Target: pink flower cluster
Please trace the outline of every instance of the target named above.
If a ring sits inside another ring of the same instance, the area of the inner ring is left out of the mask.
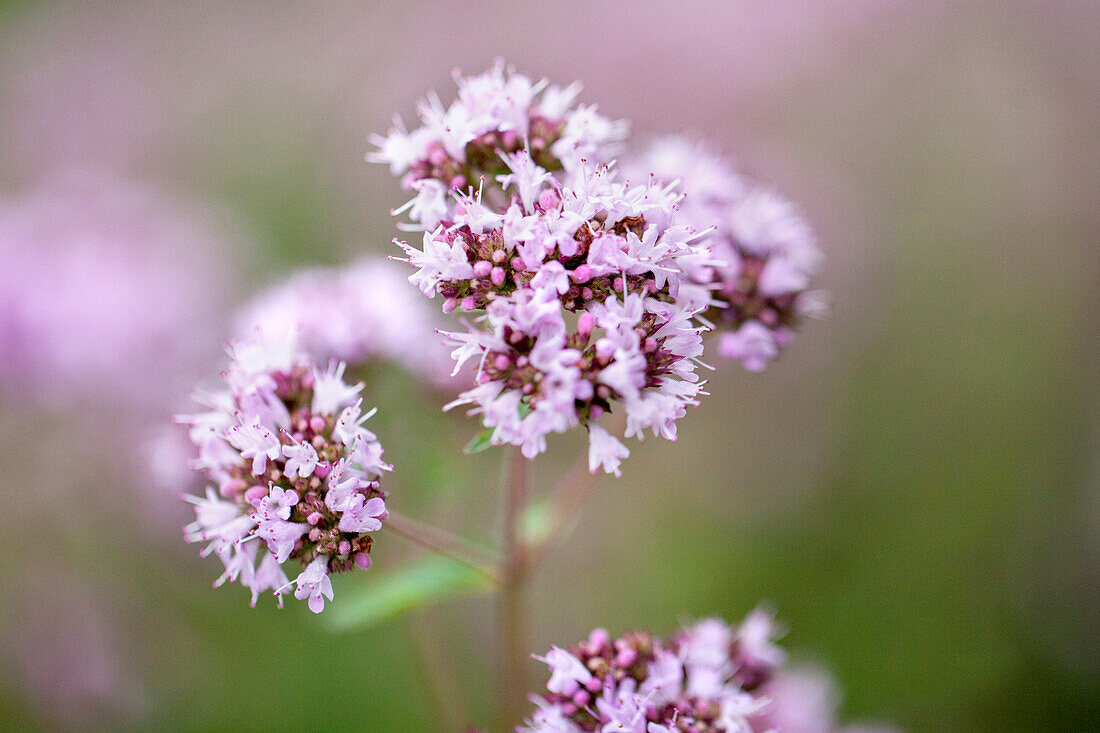
[[[625,127],[597,117],[591,108],[569,108],[577,88],[547,90],[538,104],[533,101],[541,86],[497,66],[481,76],[459,80],[460,96],[445,112],[434,96],[421,109],[424,127],[375,140],[381,148],[372,159],[387,162],[418,195],[404,208],[424,234],[420,247],[399,242],[416,272],[409,278],[427,297],[442,296],[444,311],[479,311],[467,332],[446,334],[455,348],[456,370],[468,360],[478,363],[476,384],[451,405],[469,404],[492,432],[491,443],[519,445],[529,459],[546,449],[546,436],[584,425],[590,434],[589,466],[617,474],[628,449],[609,430],[604,415],[620,408],[626,415],[625,437],[642,437],[644,430],[674,441],[677,421],[702,393],[696,367],[702,352],[702,325],[694,318],[713,303],[708,288],[685,277],[685,261],[708,260],[691,227],[677,223],[677,206],[682,197],[671,185],[625,182],[608,163],[608,144],[619,139]],[[533,131],[549,119],[554,134]],[[448,120],[461,120],[457,130]]]
[[[532,697],[537,708],[525,726],[517,729],[523,733],[759,733],[831,733],[838,730],[834,724],[835,704],[830,687],[824,698],[819,680],[798,672],[790,685],[782,668],[787,654],[773,643],[776,630],[771,614],[757,609],[736,628],[717,618],[702,620],[664,639],[642,632],[627,632],[615,640],[603,629],[594,630],[587,639],[571,649],[553,647],[545,657],[537,657],[551,668],[546,692]]]
[[[259,332],[297,327],[299,345],[321,363],[332,359],[346,362],[353,367],[379,361],[393,362],[438,387],[450,386],[451,361],[446,347],[430,336],[442,325],[429,305],[408,288],[407,275],[402,266],[381,258],[364,257],[343,268],[314,268],[300,272],[282,284],[261,293],[238,313],[236,333],[244,340]]]
[[[224,376],[226,388],[195,395],[210,410],[178,419],[187,424],[199,455],[194,464],[218,488],[208,487],[205,498],[184,495],[195,505],[196,520],[184,529],[187,542],[208,542],[202,554],[216,553],[226,568],[214,585],[238,580],[252,591],[253,606],[260,593],[270,589],[278,597],[295,585],[295,598],[307,599],[311,611],[320,612],[333,594],[330,573],[370,567],[371,533],[380,529],[386,514],[385,495],[380,488],[380,476],[392,468],[381,460],[383,451],[374,435],[362,426],[372,413],[362,413],[361,384],[349,385],[343,380],[344,363],[321,369],[300,350],[293,329],[277,335],[269,331],[230,347],[231,362]],[[280,564],[293,559],[304,568],[294,581],[288,581]]]
[[[708,262],[700,261],[688,269],[692,280],[712,288],[716,304],[703,315],[721,331],[718,349],[722,356],[742,361],[746,369],[759,372],[791,341],[794,329],[805,315],[817,315],[824,307],[821,293],[808,290],[811,278],[818,270],[823,259],[813,232],[791,203],[772,191],[755,185],[735,173],[727,161],[705,146],[692,143],[678,136],[656,140],[643,155],[626,165],[632,173],[674,183],[677,190],[686,194],[679,211],[683,220],[705,235],[711,253]]]

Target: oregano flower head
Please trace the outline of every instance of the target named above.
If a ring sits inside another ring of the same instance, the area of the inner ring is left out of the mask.
[[[741,361],[749,371],[761,371],[792,340],[795,330],[806,317],[819,315],[825,307],[821,292],[810,290],[810,282],[824,260],[813,231],[793,204],[770,189],[755,184],[734,172],[728,160],[706,146],[675,136],[656,140],[640,157],[627,163],[633,174],[669,182],[686,196],[680,207],[681,220],[703,235],[711,256],[688,267],[690,279],[711,289],[714,303],[702,316],[720,332],[718,348],[722,356]]]
[[[519,445],[529,459],[545,450],[546,436],[584,425],[590,435],[590,469],[617,473],[629,450],[610,430],[606,414],[618,410],[625,414],[624,437],[641,437],[646,431],[674,441],[677,421],[703,392],[697,371],[705,326],[695,317],[713,303],[708,287],[685,277],[685,262],[709,259],[694,229],[676,221],[681,194],[671,185],[623,180],[608,161],[621,126],[593,122],[592,110],[554,103],[554,115],[533,106],[534,90],[544,88],[497,66],[482,76],[459,80],[460,98],[444,112],[434,96],[422,106],[423,128],[375,140],[382,148],[372,157],[406,174],[403,183],[419,195],[405,208],[424,232],[418,245],[399,242],[415,272],[409,279],[428,297],[441,297],[443,311],[475,313],[467,331],[447,333],[458,368],[468,360],[477,364],[475,383],[451,405],[468,404],[492,432],[492,443]],[[425,149],[467,165],[439,201],[428,202],[425,185],[442,186],[444,178],[423,165]],[[548,116],[562,123],[549,153],[532,138],[533,120]],[[395,153],[401,140],[418,151],[403,157]],[[439,120],[465,120],[462,135]],[[573,97],[551,87],[541,99]]]
[[[195,398],[209,409],[177,419],[187,424],[198,453],[194,466],[211,482],[205,497],[183,496],[195,505],[196,519],[184,529],[186,541],[206,543],[203,554],[215,553],[226,567],[214,585],[238,580],[252,591],[252,605],[265,590],[279,597],[293,586],[296,598],[307,599],[311,610],[319,613],[333,593],[329,574],[370,567],[373,536],[386,517],[385,494],[380,487],[381,476],[393,468],[382,461],[382,449],[375,436],[363,426],[373,412],[364,412],[359,393],[363,385],[346,383],[343,363],[321,368],[299,349],[293,327],[278,334],[274,328],[229,347],[231,360],[221,389],[198,393]],[[294,560],[302,569],[293,581],[287,579],[281,564]]]
[[[806,668],[786,669],[787,654],[774,643],[777,631],[772,613],[758,608],[736,626],[714,617],[690,624],[663,639],[645,632],[627,632],[614,639],[603,629],[594,630],[586,640],[568,649],[554,647],[544,656],[535,656],[551,670],[545,691],[531,697],[536,711],[517,731],[526,733],[849,733],[891,730],[883,727],[843,728],[835,723],[838,698],[833,681],[823,671]]]

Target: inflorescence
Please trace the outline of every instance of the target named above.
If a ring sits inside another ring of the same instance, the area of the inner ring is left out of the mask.
[[[195,395],[208,411],[178,418],[187,425],[199,455],[194,464],[214,485],[207,488],[206,497],[184,496],[195,505],[196,519],[184,529],[187,542],[207,542],[203,554],[216,553],[226,567],[214,586],[238,580],[252,591],[252,605],[261,593],[270,589],[283,605],[281,595],[295,585],[295,598],[306,599],[311,610],[319,613],[333,593],[329,574],[371,566],[372,533],[380,529],[386,516],[385,494],[380,487],[381,476],[392,468],[381,460],[383,451],[374,435],[362,426],[373,412],[363,413],[360,384],[350,385],[343,380],[344,364],[332,364],[323,370],[299,349],[294,329],[277,336],[270,331],[229,347],[231,362],[223,376],[227,387]],[[304,569],[290,582],[280,564],[295,560]]]
[[[546,436],[584,425],[589,434],[589,468],[618,474],[628,448],[612,433],[609,412],[625,414],[623,437],[643,437],[645,431],[675,441],[677,420],[705,393],[697,368],[702,366],[703,334],[715,324],[733,331],[723,334],[720,351],[758,370],[788,336],[802,307],[799,301],[813,263],[802,262],[813,247],[810,231],[785,203],[763,194],[742,196],[741,181],[731,173],[719,182],[727,188],[706,199],[711,205],[693,205],[693,182],[656,170],[628,181],[613,163],[628,126],[603,117],[592,107],[574,106],[578,85],[562,88],[535,83],[498,63],[484,75],[456,79],[459,97],[446,108],[434,94],[419,106],[421,126],[408,132],[398,119],[387,137],[376,136],[371,161],[387,163],[414,198],[394,212],[409,215],[408,229],[424,231],[420,246],[398,241],[415,272],[409,278],[427,297],[441,296],[443,312],[473,312],[467,331],[447,333],[458,370],[464,362],[477,363],[476,382],[450,406],[468,404],[491,432],[491,443],[518,445],[529,459],[546,450]],[[695,162],[689,156],[672,164],[687,175]]]
[[[543,657],[535,657],[548,665],[551,674],[544,692],[531,697],[537,708],[520,732],[525,733],[756,733],[770,731],[830,733],[835,730],[836,696],[828,676],[818,671],[785,671],[786,653],[773,643],[777,631],[771,614],[758,608],[736,628],[717,618],[704,619],[663,639],[644,632],[627,632],[614,640],[603,628],[593,631],[586,640],[569,649],[554,647]]]
[[[706,232],[705,242],[712,252],[708,262],[691,264],[689,278],[712,289],[715,303],[703,316],[721,332],[718,348],[723,357],[742,361],[748,371],[761,371],[793,337],[793,332],[804,317],[816,315],[824,309],[822,293],[808,289],[811,278],[821,266],[822,257],[813,232],[794,205],[773,191],[755,184],[734,172],[728,161],[707,147],[676,136],[655,140],[639,158],[629,162],[627,167],[640,175],[651,175],[657,180],[675,182],[676,190],[686,194],[680,209],[681,218],[697,230]]]

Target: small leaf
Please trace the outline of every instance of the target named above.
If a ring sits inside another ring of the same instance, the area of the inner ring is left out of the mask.
[[[468,455],[479,453],[487,449],[491,446],[491,440],[494,430],[487,428],[476,435],[464,448],[464,453]]]
[[[494,585],[485,575],[474,568],[442,556],[427,555],[402,566],[378,574],[368,573],[361,586],[348,590],[326,610],[325,616],[331,630],[338,632],[365,628],[396,617],[415,608],[453,596],[474,592],[488,592]]]

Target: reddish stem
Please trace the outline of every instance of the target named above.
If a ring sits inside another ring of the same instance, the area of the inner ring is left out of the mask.
[[[527,549],[521,536],[523,516],[528,502],[527,463],[519,448],[512,448],[505,470],[503,481],[504,516],[502,542],[503,566],[500,600],[500,636],[498,672],[500,682],[501,706],[500,731],[510,731],[520,724],[524,715],[527,690],[527,670],[529,659],[527,624],[525,602],[527,594]]]

